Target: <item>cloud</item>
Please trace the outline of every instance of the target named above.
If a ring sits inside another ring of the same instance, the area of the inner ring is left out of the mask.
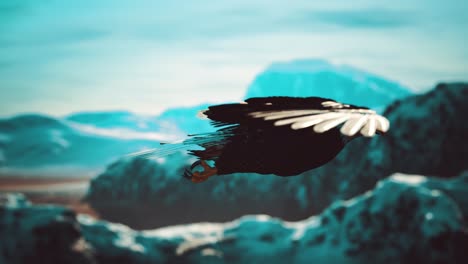
[[[87,125],[75,123],[70,122],[69,124],[74,128],[82,132],[95,135],[115,138],[127,140],[139,139],[143,140],[166,141],[173,141],[179,138],[173,134],[167,134],[151,132],[141,132],[123,128],[115,128],[111,129],[107,128],[99,128],[91,125]]]
[[[400,27],[408,25],[412,23],[412,22],[407,13],[382,10],[377,10],[364,10],[342,11],[325,12],[319,15],[319,18],[327,22],[334,23],[345,27],[374,28],[389,28]]]
[[[307,24],[320,22],[347,28],[370,28],[374,29],[379,28],[379,29],[403,27],[404,26],[409,25],[415,22],[412,18],[413,16],[410,12],[381,9],[377,9],[372,9],[334,10],[310,11],[297,14],[296,22],[303,22]]]
[[[232,10],[224,10],[215,12],[205,11],[200,14],[187,14],[183,16],[178,15],[157,21],[151,21],[146,25],[135,28],[137,36],[149,39],[154,39],[165,42],[185,40],[200,40],[205,42],[212,39],[221,39],[242,36],[247,36],[265,32],[273,32],[277,30],[281,30],[281,28],[275,27],[275,18],[265,13],[258,10],[240,9],[234,9]]]
[[[268,12],[268,10],[239,8],[214,12],[205,11],[201,14],[187,14],[183,16],[175,16],[163,21],[154,21],[140,29],[140,37],[166,42],[186,40],[210,40],[256,36],[262,34],[320,33],[344,28],[353,29],[376,29],[381,30],[404,27],[416,23],[416,15],[409,11],[401,11],[378,8],[332,9],[296,9],[292,8],[281,12]]]

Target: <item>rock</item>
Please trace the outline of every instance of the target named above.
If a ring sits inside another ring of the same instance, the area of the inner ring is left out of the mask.
[[[95,263],[89,247],[81,235],[81,231],[80,226],[75,217],[75,213],[68,209],[56,206],[32,206],[21,194],[0,194],[0,263],[7,263],[11,264],[18,263]]]
[[[424,94],[407,97],[392,104],[386,109],[384,115],[390,120],[391,126],[389,132],[383,136],[375,137],[371,139],[359,138],[348,144],[335,159],[322,167],[305,173],[314,180],[312,185],[318,187],[313,190],[312,200],[316,201],[314,211],[318,212],[337,199],[347,199],[373,188],[377,181],[397,172],[427,175],[439,177],[453,177],[468,169],[468,143],[465,139],[468,134],[468,123],[461,121],[466,119],[465,115],[468,111],[468,83],[453,83],[451,84],[440,84],[434,89]]]
[[[10,263],[19,263],[22,257],[51,256],[55,258],[69,256],[78,261],[77,255],[70,255],[69,245],[71,240],[82,237],[93,248],[94,256],[98,263],[319,263],[422,263],[466,263],[465,251],[468,246],[467,227],[461,216],[460,203],[468,190],[466,179],[468,174],[464,173],[460,179],[433,179],[422,176],[396,174],[380,182],[375,189],[350,200],[335,202],[320,215],[296,222],[287,222],[265,215],[251,215],[226,223],[200,223],[143,231],[135,231],[123,225],[94,220],[87,216],[78,216],[78,223],[75,218],[65,215],[66,209],[42,206],[36,207],[20,202],[20,207],[2,206],[1,222],[8,232],[2,232],[0,247],[1,257],[8,255]],[[41,238],[53,236],[49,241],[61,241],[60,245],[47,246],[31,249],[40,234]],[[48,232],[31,233],[37,226],[45,227]],[[12,217],[18,209],[22,211],[35,211]],[[80,224],[79,228],[64,228],[70,225],[64,223]],[[450,192],[448,187],[458,185],[458,191]],[[25,246],[11,248],[20,241]],[[49,248],[54,248],[54,254],[50,255]],[[21,224],[12,224],[14,218]],[[67,221],[57,221],[63,218]]]
[[[436,189],[442,192],[446,195],[454,200],[458,204],[461,211],[466,221],[468,220],[468,196],[466,195],[468,186],[468,169],[456,177],[449,180],[432,177],[428,177],[422,178],[426,180],[421,181],[421,185],[429,189]],[[399,173],[394,175],[398,177]],[[423,176],[418,176],[421,178]]]
[[[191,221],[227,221],[248,214],[256,214],[260,213],[272,215],[295,221],[306,218],[311,215],[310,188],[310,179],[302,176],[292,177],[287,179],[271,175],[241,174],[222,176],[197,185],[181,177],[184,167],[180,164],[190,165],[192,157],[178,153],[161,159],[153,160],[135,158],[122,160],[110,166],[101,174],[91,182],[86,199],[99,214],[106,219],[126,224],[134,228],[145,229],[177,224],[185,224]],[[142,213],[146,214],[144,218],[139,217]]]
[[[110,256],[102,255],[103,260],[109,258],[115,261],[117,256],[125,257],[114,252],[124,245],[121,252],[126,252],[126,259],[131,258],[133,263],[144,263],[154,261],[173,263],[351,263],[391,263],[464,263],[464,251],[468,244],[468,235],[457,204],[442,191],[427,188],[425,183],[432,181],[422,176],[408,176],[399,174],[379,183],[376,189],[347,201],[337,201],[320,215],[297,222],[286,222],[264,215],[246,216],[232,222],[222,224],[205,223],[163,228],[151,231],[134,232],[121,225],[107,225],[102,222],[95,222],[86,217],[80,218],[85,236],[90,241],[99,240],[103,252],[110,248]],[[102,239],[107,237],[111,234],[111,246]],[[447,180],[453,184],[456,180]],[[468,187],[464,184],[465,192]]]
[[[388,107],[384,114],[390,121],[393,129],[374,147],[379,148],[384,159],[379,165],[395,172],[413,173],[446,177],[456,176],[462,171],[467,169],[468,159],[468,143],[465,138],[468,133],[468,124],[464,122],[468,108],[468,83],[457,83],[447,84],[443,83],[438,85],[432,90],[425,94],[415,96],[396,102]]]

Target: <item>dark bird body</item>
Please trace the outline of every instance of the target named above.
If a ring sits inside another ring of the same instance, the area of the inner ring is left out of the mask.
[[[194,155],[203,160],[214,160],[218,170],[217,174],[246,173],[275,174],[281,176],[290,176],[299,174],[303,172],[320,166],[326,163],[335,157],[345,145],[344,139],[338,129],[333,129],[323,134],[311,133],[310,129],[297,130],[293,130],[286,126],[276,127],[271,123],[263,122],[259,120],[254,120],[257,122],[242,122],[238,126],[225,128],[218,131],[223,139],[218,142],[216,146],[210,147],[213,142],[210,142],[205,150],[197,151],[192,151]],[[206,145],[200,144],[203,148]],[[241,105],[242,108],[247,106]]]
[[[252,172],[264,174],[274,174],[282,176],[287,176],[296,175],[324,164],[330,160],[344,147],[344,143],[338,130],[333,130],[323,134],[313,134],[312,136],[304,130],[299,130],[295,131],[285,128],[281,128],[276,131],[269,129],[258,128],[255,132],[255,137],[249,136],[251,133],[234,139],[225,146],[224,151],[216,161],[216,165],[218,169],[218,174],[225,174],[237,172]],[[284,137],[289,139],[283,142]]]

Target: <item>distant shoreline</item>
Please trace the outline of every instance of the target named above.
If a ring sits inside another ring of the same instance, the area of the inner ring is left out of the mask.
[[[91,179],[91,177],[72,178],[60,177],[56,176],[44,177],[38,177],[16,176],[0,176],[0,191],[13,191],[16,189],[26,189],[29,187],[44,187],[52,185],[61,185],[65,184],[78,183],[89,182]]]
[[[49,177],[29,177],[7,176],[0,176],[0,193],[22,193],[34,204],[49,204],[65,206],[80,214],[86,214],[95,218],[99,218],[98,214],[85,202],[82,201],[87,191],[91,177],[70,178],[53,176]]]

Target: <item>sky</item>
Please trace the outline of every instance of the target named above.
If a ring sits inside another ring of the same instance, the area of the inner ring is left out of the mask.
[[[273,62],[310,58],[318,58],[357,67],[410,87],[415,92],[425,91],[440,81],[467,81],[468,77],[468,1],[464,0],[408,0],[378,1],[366,0],[344,1],[313,1],[309,0],[269,1],[240,0],[234,1],[183,0],[161,1],[86,0],[74,1],[52,0],[0,0],[0,117],[26,113],[41,113],[57,116],[83,111],[127,110],[138,113],[156,114],[169,107],[194,105],[205,102],[218,102],[235,101],[242,98],[253,78]]]

